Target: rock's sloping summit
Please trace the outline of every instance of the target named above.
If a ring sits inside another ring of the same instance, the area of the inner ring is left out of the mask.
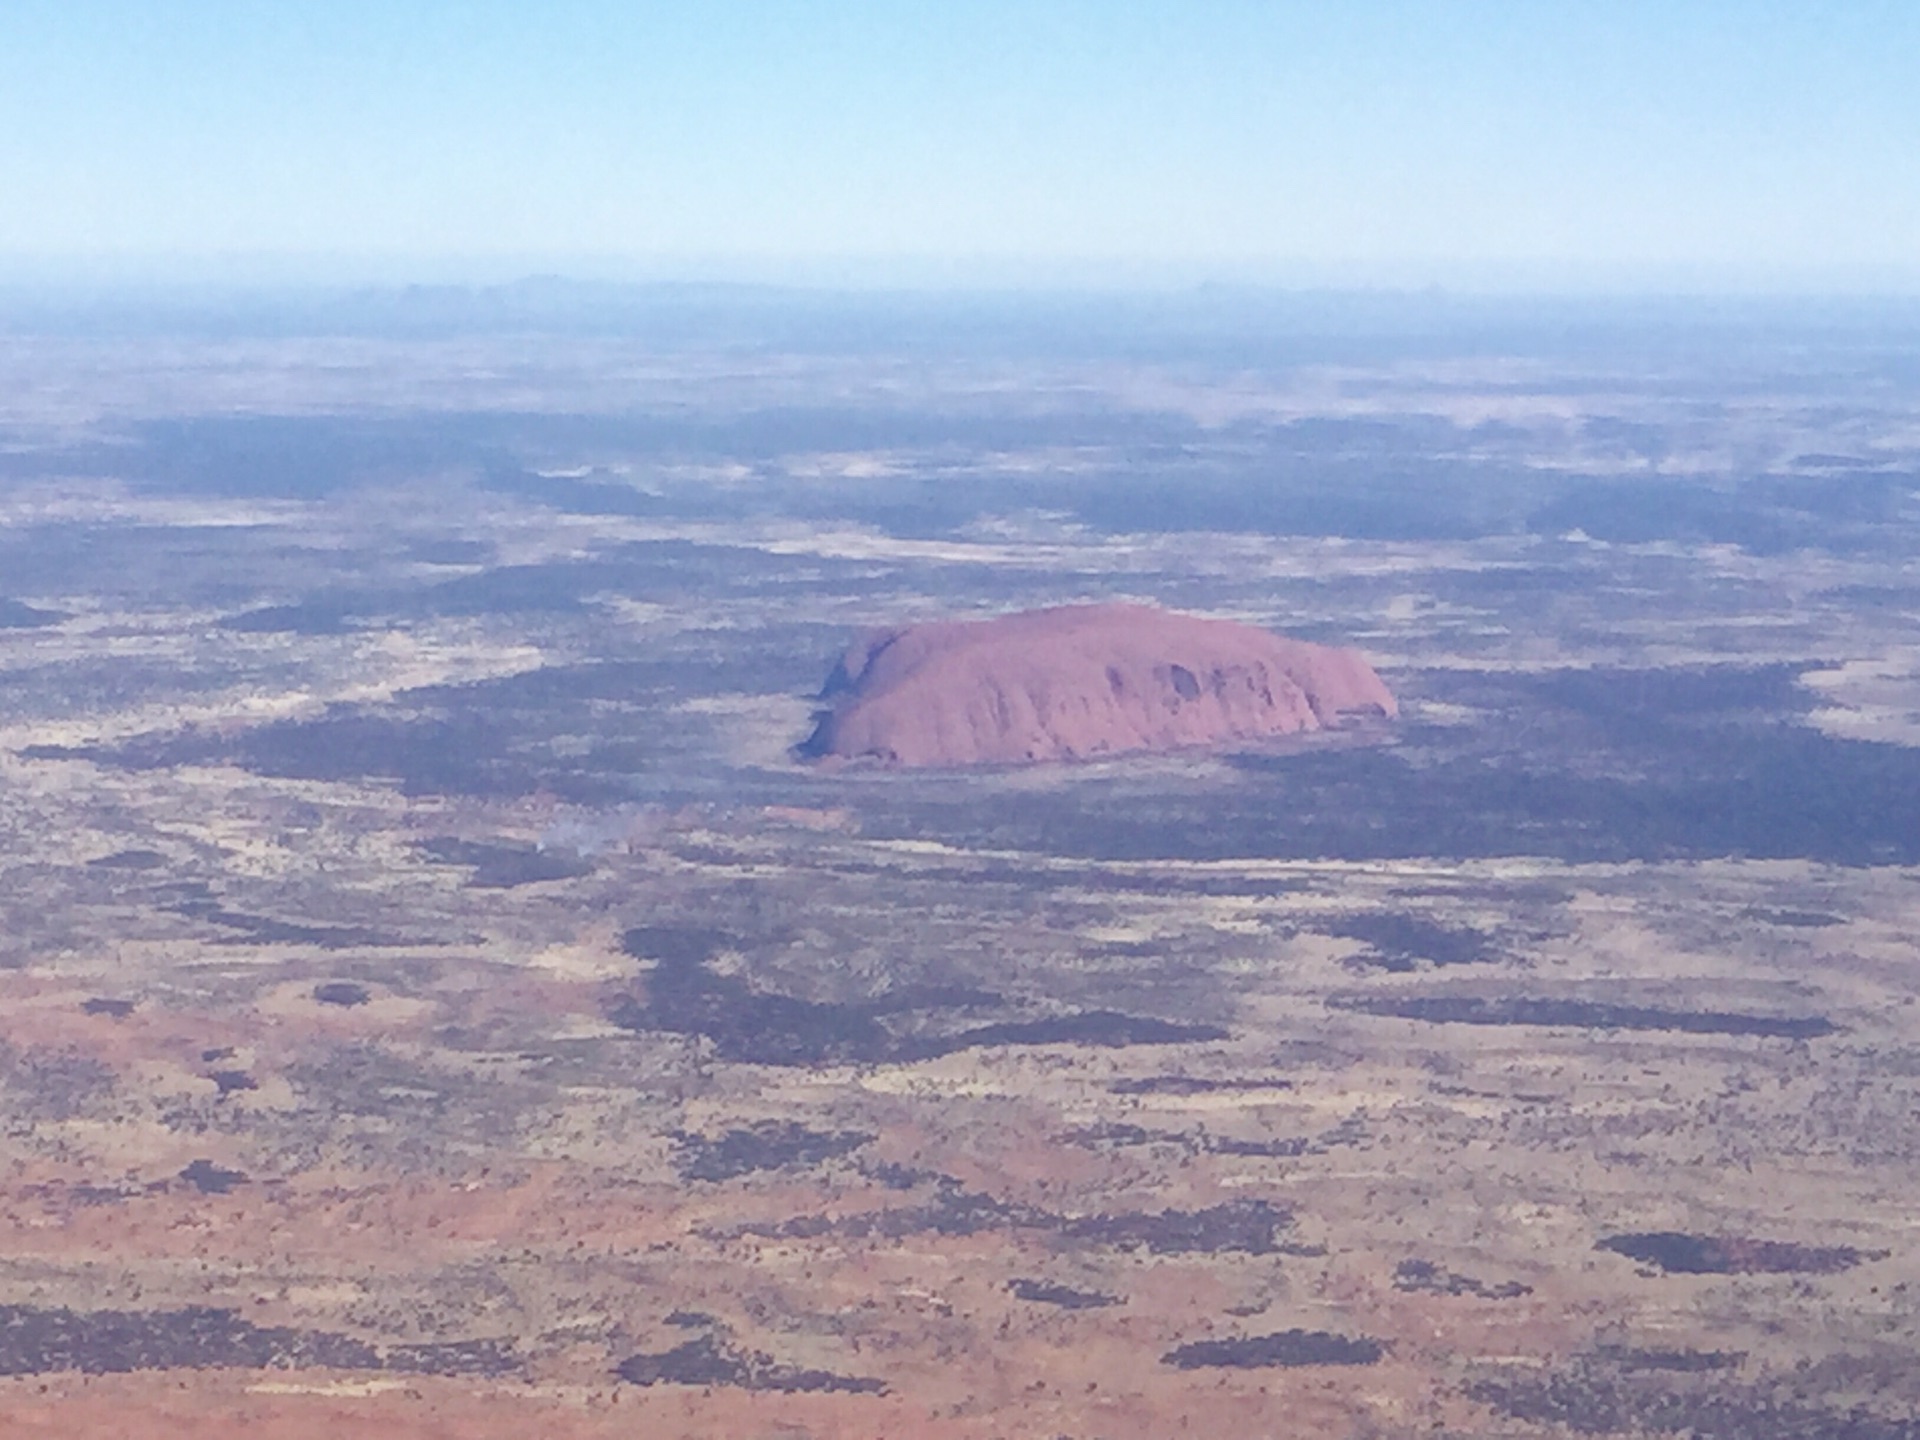
[[[1351,715],[1395,715],[1396,700],[1358,653],[1285,638],[1252,626],[1129,604],[1100,604],[1037,610],[985,620],[930,623],[872,634],[846,652],[820,697],[832,704],[801,753],[818,758],[865,759],[901,766],[951,766],[1067,760],[1258,739],[1326,728]]]

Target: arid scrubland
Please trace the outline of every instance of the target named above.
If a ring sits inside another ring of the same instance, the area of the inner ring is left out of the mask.
[[[0,1436],[172,1435],[1545,1436],[1572,1433],[1899,1440],[1920,1434],[1920,1119],[1920,678],[1920,430],[1905,332],[1705,331],[1694,345],[1642,342],[1630,323],[1567,335],[1245,340],[1167,333],[1120,360],[1094,346],[994,347],[924,315],[914,325],[701,344],[604,335],[6,336],[0,348]],[[905,773],[797,759],[828,669],[865,627],[1105,599],[1149,601],[1361,649],[1401,701],[1392,725],[1092,764]]]

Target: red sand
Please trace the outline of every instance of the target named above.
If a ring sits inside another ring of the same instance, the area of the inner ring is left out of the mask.
[[[1358,652],[1291,640],[1251,626],[1127,603],[1036,610],[985,620],[929,623],[870,635],[843,656],[822,695],[834,704],[805,748],[810,755],[932,767],[1070,760],[1253,740],[1327,728],[1352,715],[1396,715],[1395,699]]]

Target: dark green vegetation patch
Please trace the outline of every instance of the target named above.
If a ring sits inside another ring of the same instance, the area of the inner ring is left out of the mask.
[[[513,888],[521,885],[570,879],[590,874],[594,869],[592,862],[571,851],[548,849],[525,843],[465,841],[454,837],[437,837],[422,842],[418,849],[431,858],[449,864],[471,867],[470,884],[477,888]]]
[[[1678,1435],[1694,1440],[1920,1440],[1920,1415],[1817,1403],[1806,1392],[1811,1377],[1803,1372],[1733,1384],[1724,1364],[1647,1367],[1631,1352],[1624,1357],[1588,1356],[1557,1372],[1507,1372],[1470,1382],[1465,1394],[1503,1416],[1535,1425],[1564,1426],[1578,1435]],[[1911,1357],[1902,1357],[1889,1368],[1828,1362],[1825,1380],[1842,1393],[1886,1392],[1912,1364]]]
[[[615,1368],[620,1379],[639,1386],[670,1384],[697,1386],[725,1386],[751,1390],[789,1393],[822,1392],[885,1394],[885,1383],[873,1378],[841,1375],[824,1370],[797,1367],[778,1363],[770,1355],[738,1347],[715,1335],[702,1335],[662,1352],[633,1354]]]
[[[1746,1036],[1807,1040],[1833,1034],[1840,1028],[1824,1016],[1774,1016],[1728,1012],[1694,1011],[1566,998],[1372,995],[1333,996],[1328,1002],[1333,1008],[1365,1014],[1435,1023],[1493,1026],[1534,1026]]]
[[[656,962],[642,995],[622,995],[608,1008],[608,1019],[625,1029],[703,1037],[722,1059],[791,1066],[914,1062],[985,1046],[1071,1044],[1106,1047],[1170,1044],[1223,1039],[1227,1033],[1217,1026],[1181,1023],[1103,1010],[951,1028],[958,1015],[999,999],[979,992],[938,987],[864,1002],[815,1001],[761,990],[739,975],[719,973],[709,962],[726,943],[724,935],[689,928],[641,927],[627,932],[623,945],[629,954]]]
[[[1121,1211],[1073,1216],[970,1191],[947,1175],[932,1176],[933,1198],[922,1203],[840,1216],[805,1215],[771,1225],[749,1225],[730,1232],[715,1232],[713,1238],[807,1239],[830,1236],[847,1239],[896,1239],[927,1234],[966,1236],[994,1230],[1031,1230],[1094,1246],[1143,1250],[1152,1254],[1244,1254],[1318,1253],[1281,1239],[1294,1223],[1292,1211],[1264,1200],[1235,1200],[1195,1210]]]
[[[1087,1291],[1030,1278],[1018,1278],[1008,1283],[1008,1289],[1016,1298],[1026,1302],[1044,1304],[1071,1310],[1106,1308],[1122,1303],[1119,1297],[1102,1292]]]
[[[1409,972],[1424,965],[1437,967],[1477,963],[1498,958],[1487,936],[1472,929],[1442,925],[1416,916],[1393,913],[1355,915],[1328,925],[1327,934],[1360,941],[1369,948],[1358,958],[1361,964],[1393,972]]]
[[[1375,1365],[1385,1354],[1385,1345],[1376,1339],[1297,1329],[1258,1336],[1193,1342],[1177,1347],[1163,1356],[1163,1362],[1184,1370],[1207,1368],[1259,1368]]]
[[[249,1177],[243,1172],[220,1166],[209,1160],[202,1158],[192,1162],[181,1171],[178,1177],[203,1195],[225,1195],[247,1182]]]
[[[1870,1259],[1883,1258],[1884,1252],[1869,1252],[1846,1246],[1815,1246],[1745,1237],[1695,1235],[1677,1232],[1639,1232],[1605,1237],[1595,1247],[1671,1273],[1704,1274],[1782,1273],[1833,1274],[1848,1270]]]
[[[761,1171],[814,1166],[852,1153],[877,1138],[871,1133],[851,1131],[830,1132],[815,1130],[794,1122],[767,1121],[728,1130],[712,1137],[678,1131],[671,1133],[678,1151],[677,1166],[683,1179],[713,1182],[723,1181]]]
[[[1515,1299],[1532,1293],[1532,1287],[1518,1281],[1488,1282],[1444,1268],[1436,1262],[1417,1258],[1403,1261],[1396,1267],[1393,1283],[1396,1290],[1408,1293],[1423,1293],[1496,1300]]]
[[[33,1375],[67,1371],[99,1374],[151,1370],[231,1368],[379,1370],[452,1376],[500,1376],[517,1370],[520,1364],[509,1341],[481,1340],[422,1345],[378,1346],[346,1335],[322,1331],[253,1325],[232,1309],[205,1307],[145,1311],[93,1310],[11,1305],[0,1307],[0,1375]]]

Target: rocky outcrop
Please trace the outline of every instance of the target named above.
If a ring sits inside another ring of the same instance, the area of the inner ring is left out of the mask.
[[[1395,698],[1355,651],[1291,640],[1252,626],[1129,604],[1101,604],[1038,610],[979,621],[937,622],[871,634],[847,652],[830,676],[820,698],[830,704],[801,754],[919,768],[1057,761],[1257,740],[1332,727],[1353,716],[1396,714]]]

